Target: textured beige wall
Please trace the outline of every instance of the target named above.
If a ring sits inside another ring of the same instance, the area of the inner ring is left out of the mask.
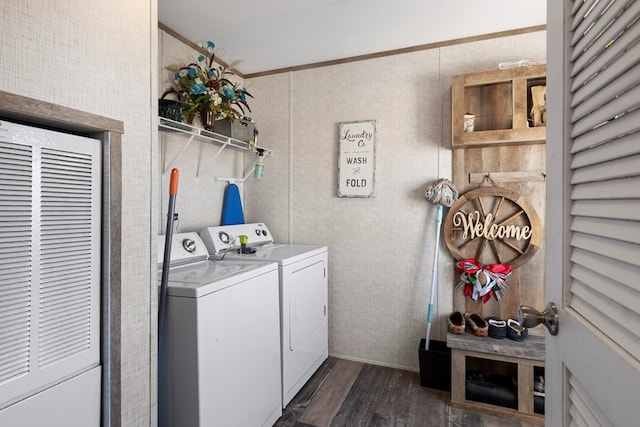
[[[156,66],[157,23],[156,2],[112,0],[50,2],[26,0],[12,0],[0,2],[0,89],[21,95],[104,116],[124,122],[125,132],[122,141],[122,179],[124,186],[122,193],[122,357],[121,362],[122,384],[122,426],[136,426],[155,425],[155,341],[150,332],[155,330],[155,297],[149,283],[155,283],[156,265],[152,258],[152,236],[157,234],[156,224],[151,221],[156,188],[154,159],[157,154],[157,139],[152,112],[155,108],[157,83]]]
[[[546,32],[537,32],[327,67],[249,79],[246,87],[257,97],[252,104],[262,144],[274,149],[274,157],[267,159],[264,180],[247,183],[245,209],[248,221],[264,221],[279,241],[295,243],[321,244],[329,247],[329,291],[330,353],[336,356],[417,370],[417,349],[419,340],[425,332],[435,237],[435,207],[424,199],[424,187],[440,177],[451,178],[450,79],[452,75],[497,68],[499,62],[522,59],[541,60],[545,58]],[[376,198],[337,198],[338,145],[337,132],[339,121],[377,120]],[[439,279],[433,338],[444,339],[446,332],[446,316],[451,310],[455,279],[450,256],[442,244],[439,254]]]

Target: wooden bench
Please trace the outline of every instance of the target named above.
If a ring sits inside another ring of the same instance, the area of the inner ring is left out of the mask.
[[[522,341],[515,341],[507,338],[503,339],[496,339],[489,337],[479,337],[470,334],[458,335],[448,333],[447,338],[447,346],[451,348],[451,406],[467,410],[479,411],[493,415],[502,416],[506,415],[535,425],[544,425],[544,415],[534,412],[534,400],[533,389],[535,368],[544,368],[545,350],[544,336],[539,334],[541,330],[530,331],[529,337]],[[517,393],[517,409],[471,400],[467,400],[466,391],[467,370],[479,369],[488,374],[500,374],[514,377],[516,381]]]

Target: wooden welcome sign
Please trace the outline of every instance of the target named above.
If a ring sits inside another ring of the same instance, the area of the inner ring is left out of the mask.
[[[510,264],[514,269],[528,262],[535,255],[542,238],[542,229],[539,217],[529,202],[516,192],[502,187],[487,187],[473,190],[461,195],[449,211],[444,224],[444,237],[447,247],[456,260],[460,260],[472,258],[484,265],[493,264]]]

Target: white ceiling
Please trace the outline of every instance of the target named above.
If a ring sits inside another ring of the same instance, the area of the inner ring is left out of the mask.
[[[546,0],[297,0],[245,0],[236,3],[219,0],[158,0],[158,21],[194,43],[202,44],[210,40],[216,44],[216,56],[228,63],[238,59],[243,61],[237,68],[243,73],[247,74],[363,55],[539,25],[546,24]]]

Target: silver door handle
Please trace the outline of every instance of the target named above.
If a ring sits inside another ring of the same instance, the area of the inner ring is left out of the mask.
[[[557,335],[559,327],[559,319],[557,307],[554,302],[549,302],[543,312],[538,311],[532,307],[523,305],[519,307],[518,314],[518,322],[523,326],[527,328],[531,328],[536,326],[541,323],[549,330],[550,334],[554,336]]]

